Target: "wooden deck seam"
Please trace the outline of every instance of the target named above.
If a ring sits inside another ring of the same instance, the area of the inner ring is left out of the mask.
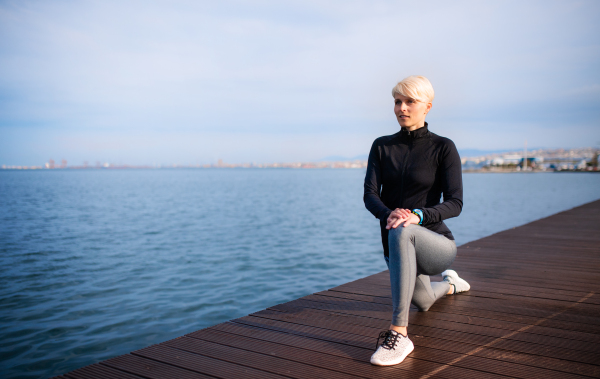
[[[250,349],[246,349],[225,344],[223,343],[215,342],[213,343],[218,343],[228,347],[247,351],[252,352],[266,356],[290,361],[290,362],[301,363],[321,369],[323,369],[335,372],[344,373],[343,371],[336,370],[332,368],[328,368],[318,365],[314,365],[310,363],[292,359],[273,356],[265,353],[255,351]],[[198,340],[205,340],[199,336],[187,336],[184,338],[190,338]],[[304,349],[300,347],[295,347],[295,349],[302,349],[308,352],[314,352],[308,349]],[[281,346],[287,346],[289,345],[278,344]],[[261,339],[255,339],[258,341],[262,341]],[[253,338],[251,337],[245,337],[248,338]]]
[[[182,347],[168,346],[163,346],[163,347],[174,350],[179,350],[188,352],[192,354],[199,355],[213,359],[220,360],[226,363],[237,365],[249,368],[255,370],[262,371],[276,375],[289,378],[295,378],[295,375],[286,375],[281,373],[274,370],[270,370],[267,368],[263,368],[259,369],[247,363],[243,363],[231,361],[224,358],[217,358],[207,355],[189,350]],[[251,353],[261,355],[267,358],[293,362],[299,364],[310,366],[324,370],[335,372],[339,372],[335,370],[327,369],[322,367],[316,366],[311,365],[305,362],[294,361],[287,359],[251,350],[224,344],[220,344],[221,345],[230,349],[234,349]],[[191,337],[183,337],[196,340],[200,340],[202,339]],[[209,341],[204,341],[211,343],[218,344],[220,343]]]

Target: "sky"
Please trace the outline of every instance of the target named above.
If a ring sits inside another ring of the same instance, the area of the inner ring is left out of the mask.
[[[428,76],[437,94],[427,119],[431,132],[453,139],[459,149],[493,150],[531,148],[600,147],[600,1],[351,1],[123,1],[53,1],[0,1],[0,165],[42,165],[50,159],[67,160],[69,165],[100,162],[119,164],[208,164],[221,159],[226,163],[311,161],[331,156],[353,157],[366,155],[374,139],[400,130],[393,113],[392,86],[408,75]]]

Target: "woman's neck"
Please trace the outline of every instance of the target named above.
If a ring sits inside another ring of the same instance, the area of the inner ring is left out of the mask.
[[[425,123],[421,124],[423,125],[416,125],[409,127],[403,128],[406,130],[410,132],[411,132],[424,127],[425,125]]]
[[[403,127],[400,129],[408,132],[412,132],[423,128],[427,126],[427,122],[424,122],[424,124],[419,126]]]

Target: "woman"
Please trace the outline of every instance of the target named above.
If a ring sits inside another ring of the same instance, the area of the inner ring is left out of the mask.
[[[434,91],[428,79],[422,76],[410,76],[398,83],[391,91],[395,101],[394,112],[401,129],[398,133],[376,139],[370,151],[364,186],[364,200],[366,208],[380,220],[384,256],[389,269],[393,304],[393,315],[389,330],[380,334],[383,341],[371,358],[371,364],[388,366],[400,363],[415,348],[407,335],[409,309],[411,301],[420,311],[427,311],[434,302],[443,296],[469,290],[470,286],[452,270],[447,270],[455,258],[457,250],[453,235],[442,220],[460,215],[463,203],[461,164],[455,145],[451,140],[430,132],[425,118],[432,106]],[[429,276],[441,273],[445,281],[431,283]],[[443,203],[439,200],[443,194]]]

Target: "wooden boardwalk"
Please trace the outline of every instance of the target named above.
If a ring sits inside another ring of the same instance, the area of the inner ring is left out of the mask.
[[[227,322],[68,373],[58,378],[252,378],[525,378],[571,378],[600,377],[600,200],[460,246],[453,268],[472,285],[471,291],[441,299],[427,312],[410,311],[409,334],[416,348],[401,365],[390,367],[378,367],[368,364],[379,333],[389,325],[391,306],[388,271],[383,272]]]

